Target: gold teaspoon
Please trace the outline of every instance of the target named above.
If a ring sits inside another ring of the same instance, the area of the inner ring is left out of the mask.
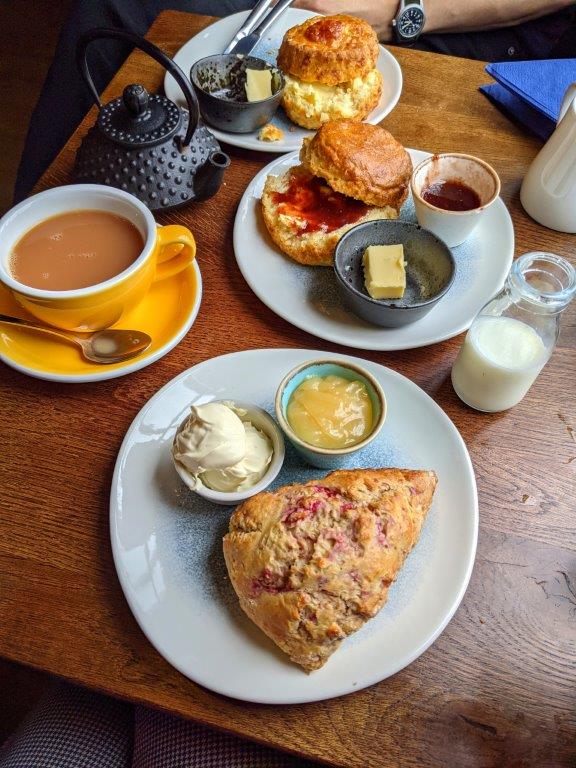
[[[142,331],[117,329],[107,329],[95,332],[84,338],[71,332],[36,324],[32,322],[11,316],[0,314],[0,322],[22,326],[54,335],[65,339],[80,346],[83,355],[88,361],[100,364],[110,364],[124,361],[142,354],[152,343],[151,337]]]

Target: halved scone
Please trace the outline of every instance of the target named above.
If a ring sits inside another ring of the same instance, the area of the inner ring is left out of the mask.
[[[230,578],[245,613],[296,663],[309,672],[321,668],[345,637],[356,631],[379,611],[386,602],[390,586],[396,578],[406,558],[418,540],[423,522],[432,502],[437,480],[435,472],[400,469],[337,470],[321,480],[287,486],[252,497],[237,508],[231,519],[229,531],[223,539],[224,554]]]
[[[289,118],[298,125],[310,129],[316,129],[329,120],[340,118],[363,120],[377,106],[382,90],[382,77],[376,66],[379,49],[377,37],[372,27],[365,21],[353,16],[339,14],[331,16],[316,16],[287,31],[280,47],[277,61],[285,76],[285,86],[282,103]]]
[[[309,172],[326,180],[331,188],[343,194],[375,206],[388,206],[394,208],[397,216],[403,203],[407,199],[409,184],[413,169],[410,155],[398,140],[381,126],[341,119],[329,122],[322,126],[313,137],[305,138],[300,153],[300,161]]]
[[[300,263],[310,266],[332,266],[335,247],[342,235],[357,224],[374,219],[397,218],[397,209],[374,207],[336,192],[321,179],[313,176],[302,166],[295,166],[281,176],[269,175],[266,179],[261,199],[263,217],[271,237],[281,251]]]
[[[401,207],[407,196],[412,167],[410,155],[390,133],[381,127],[348,120],[335,120],[324,124],[313,137],[304,139],[300,154],[301,166],[295,166],[281,176],[267,176],[261,200],[264,220],[271,237],[283,252],[302,264],[331,266],[336,245],[342,236],[355,225],[371,220],[397,218]]]
[[[356,120],[363,120],[378,105],[382,87],[382,77],[378,69],[373,69],[365,76],[359,76],[350,81],[331,86],[318,83],[307,83],[285,74],[285,86],[282,104],[289,118],[298,125],[310,129],[316,129],[328,121],[341,118]]]

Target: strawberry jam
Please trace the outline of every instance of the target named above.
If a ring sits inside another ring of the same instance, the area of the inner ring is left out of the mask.
[[[433,183],[421,191],[421,197],[435,207],[451,211],[465,211],[472,210],[479,207],[481,202],[480,198],[476,192],[465,184],[457,180],[440,180]]]
[[[334,191],[320,178],[300,173],[290,173],[288,188],[285,192],[272,192],[272,200],[278,207],[278,213],[300,219],[303,225],[298,228],[298,234],[312,233],[318,231],[331,232],[347,224],[353,224],[366,215],[370,207],[364,203]]]

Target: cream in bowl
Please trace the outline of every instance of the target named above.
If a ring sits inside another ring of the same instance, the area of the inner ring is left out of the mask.
[[[500,180],[495,170],[486,162],[470,155],[458,153],[436,154],[421,162],[414,170],[411,181],[411,187],[416,213],[420,226],[432,232],[440,238],[451,248],[463,243],[471,234],[488,208],[495,202],[500,192]]]
[[[284,460],[284,442],[280,431],[270,416],[262,409],[251,404],[229,401],[216,401],[198,405],[192,405],[188,416],[182,421],[175,435],[172,447],[172,456],[176,470],[186,485],[200,495],[215,503],[233,505],[263,490],[278,474]]]
[[[299,453],[312,465],[324,468],[334,468],[344,466],[350,456],[364,448],[376,437],[383,425],[386,414],[386,400],[383,390],[373,376],[358,366],[339,360],[320,360],[304,364],[289,372],[281,383],[276,396],[276,416],[284,432]]]

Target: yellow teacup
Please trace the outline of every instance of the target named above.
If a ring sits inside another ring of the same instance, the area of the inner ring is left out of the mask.
[[[79,184],[54,188],[31,197],[11,209],[0,221],[0,281],[10,289],[16,300],[26,311],[47,324],[67,330],[90,331],[106,328],[118,322],[123,314],[131,309],[141,301],[154,281],[169,277],[188,267],[195,257],[196,245],[192,234],[186,227],[175,225],[157,226],[153,216],[144,204],[129,193],[102,185]],[[124,217],[136,226],[144,240],[143,251],[129,267],[112,278],[96,285],[74,290],[49,291],[30,287],[14,279],[10,272],[10,256],[15,245],[32,227],[44,220],[63,213],[81,209],[104,210]]]

